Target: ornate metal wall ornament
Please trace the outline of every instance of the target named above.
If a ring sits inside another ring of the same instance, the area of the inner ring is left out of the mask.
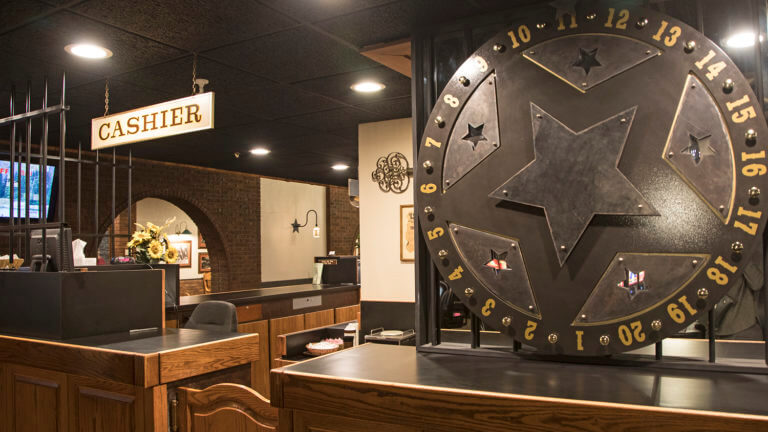
[[[704,316],[726,294],[749,261],[743,251],[752,250],[766,223],[768,204],[759,194],[768,184],[768,131],[758,100],[736,65],[711,40],[680,21],[643,8],[621,8],[614,2],[590,2],[588,8],[568,0],[553,1],[552,8],[504,29],[476,51],[458,69],[437,99],[425,129],[415,166],[415,201],[421,228],[432,261],[453,292],[486,325],[545,354],[603,356],[637,349],[672,335]]]
[[[380,157],[377,161],[376,168],[372,173],[372,180],[378,184],[380,189],[384,192],[392,192],[398,194],[405,193],[410,184],[410,177],[412,174],[412,170],[409,166],[408,159],[401,153],[397,152],[393,152],[388,155]]]

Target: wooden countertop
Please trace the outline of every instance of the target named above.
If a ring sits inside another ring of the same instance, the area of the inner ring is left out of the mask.
[[[561,363],[416,352],[415,347],[374,344],[360,346],[272,371],[272,403],[276,407],[355,417],[378,421],[417,425],[425,427],[452,425],[461,430],[506,430],[512,417],[523,416],[532,430],[564,430],[532,427],[537,422],[558,422],[569,416],[571,422],[606,423],[594,429],[575,428],[566,430],[661,430],[675,422],[702,421],[707,430],[768,430],[768,405],[765,400],[768,376],[730,373],[714,373]],[[605,425],[622,420],[628,425],[617,429]],[[699,430],[673,427],[667,430]]]
[[[259,360],[259,334],[224,333],[189,329],[159,329],[152,331],[131,334],[127,332],[59,341],[0,335],[0,362],[16,363],[45,369],[94,377],[144,387],[148,387],[248,363]]]
[[[245,290],[190,296],[184,296],[180,298],[180,304],[177,310],[190,310],[200,303],[205,301],[216,300],[227,301],[236,305],[255,303],[288,298],[302,297],[354,290],[358,290],[361,285],[348,283],[350,284],[303,284]],[[174,309],[172,306],[166,309]]]

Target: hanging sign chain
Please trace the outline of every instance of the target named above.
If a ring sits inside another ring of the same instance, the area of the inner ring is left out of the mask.
[[[193,52],[193,56],[192,77],[192,94],[194,95],[196,92],[196,78],[197,58],[197,54]]]
[[[108,79],[106,79],[105,82],[105,107],[104,116],[105,118],[108,114],[109,110],[109,86]]]

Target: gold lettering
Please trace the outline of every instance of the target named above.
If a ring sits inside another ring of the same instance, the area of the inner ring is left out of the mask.
[[[155,130],[157,129],[156,124],[156,117],[157,113],[152,113],[151,115],[152,119],[151,122],[147,121],[147,118],[150,117],[150,114],[142,116],[144,125],[142,132],[145,132],[149,130]],[[150,124],[152,125],[151,129],[147,127],[149,123]]]
[[[104,127],[108,127],[106,128],[109,129],[110,125],[110,123],[103,123],[99,128],[99,137],[101,140],[105,140],[109,139],[109,132],[107,129],[107,135],[105,136],[102,135],[102,130],[103,132]]]
[[[183,121],[183,114],[182,116],[183,107],[177,107],[171,109],[171,118],[172,122],[169,126],[174,126],[181,125]]]
[[[166,115],[168,111],[167,110],[163,110],[162,112],[161,110],[162,118],[162,123],[160,128],[164,128],[168,126],[166,120]]]
[[[120,121],[117,121],[111,137],[114,138],[117,136],[124,136],[124,135]],[[118,133],[119,131],[119,135]]]
[[[127,120],[128,132],[126,132],[130,135],[135,134],[139,131],[139,127],[138,123],[139,119],[138,117],[131,117]]]
[[[198,114],[200,107],[196,104],[191,104],[193,105],[188,105],[186,106],[187,110],[187,119],[186,123],[193,123],[200,122],[202,119],[202,115]]]

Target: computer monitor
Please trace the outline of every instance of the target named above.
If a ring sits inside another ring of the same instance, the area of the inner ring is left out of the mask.
[[[30,266],[33,271],[50,272],[54,272],[58,271],[69,272],[74,271],[74,266],[72,248],[72,235],[71,228],[67,227],[62,230],[56,228],[46,229],[45,244],[46,244],[45,253],[48,257],[47,261],[47,265],[44,265],[43,252],[43,230],[33,230],[30,235],[30,253],[31,261]]]

